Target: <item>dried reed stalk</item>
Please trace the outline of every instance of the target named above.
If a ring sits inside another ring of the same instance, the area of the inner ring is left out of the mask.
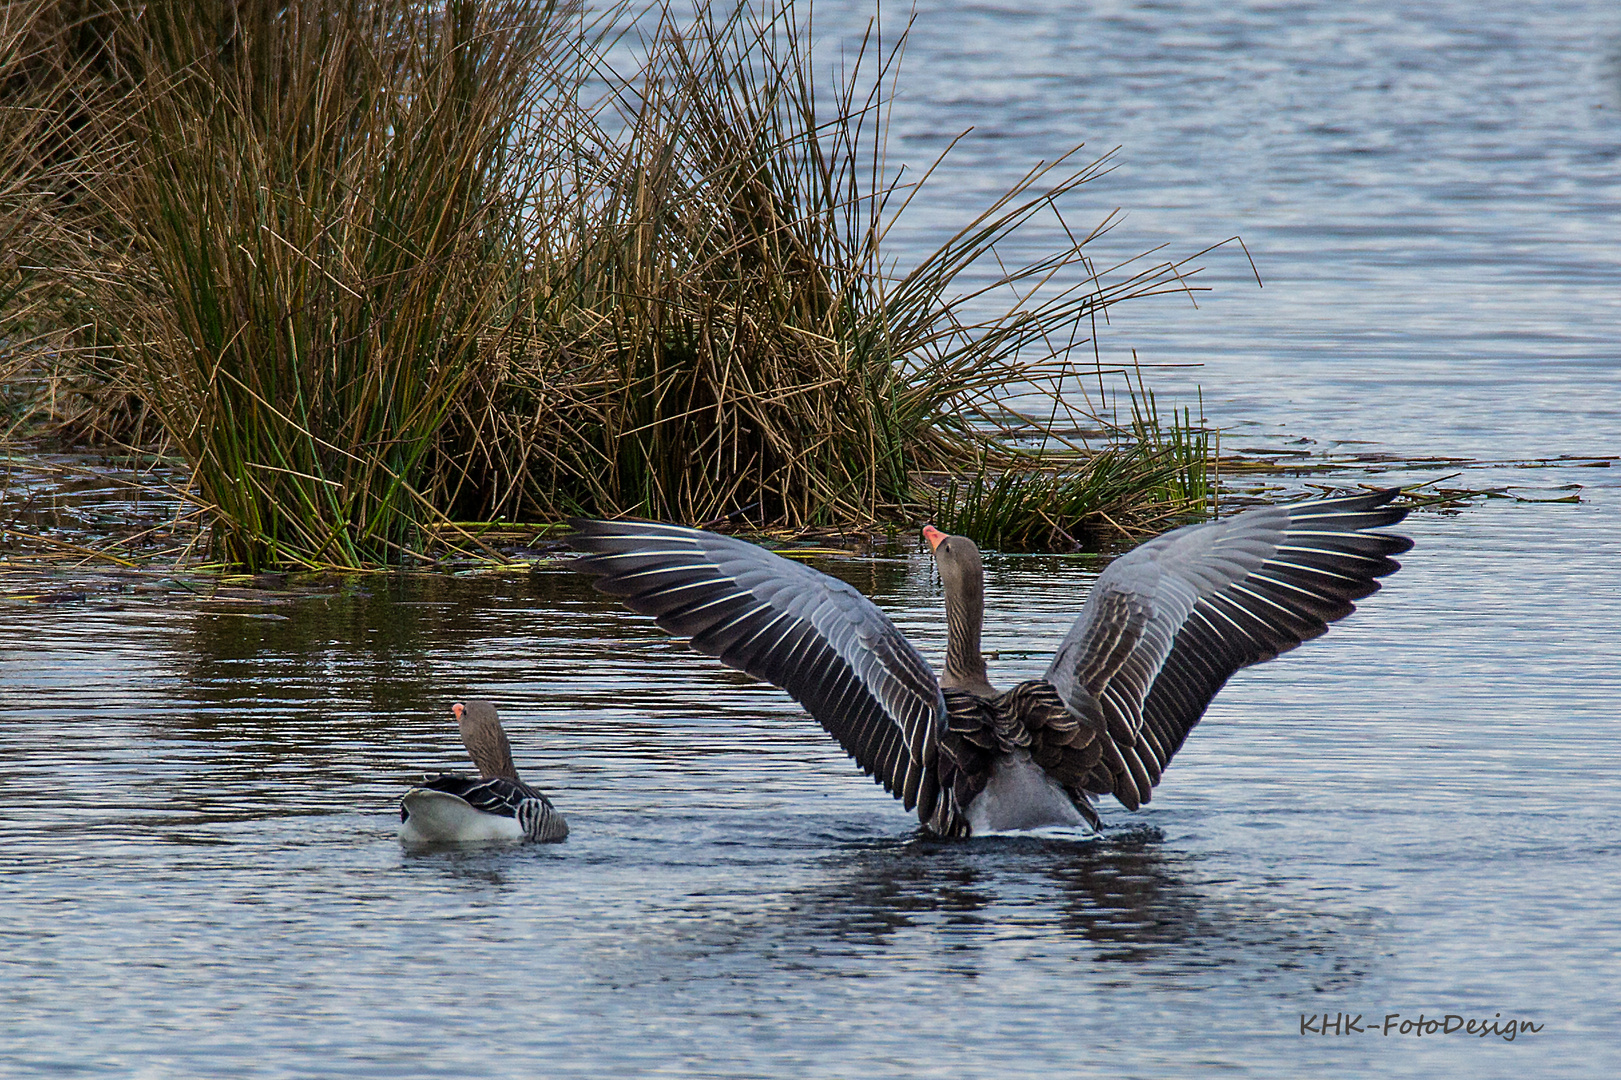
[[[919,508],[919,475],[975,467],[1019,468],[1026,456],[1013,448],[1013,428],[1077,426],[1076,377],[1094,365],[1071,360],[1097,315],[1123,300],[1190,288],[1186,264],[1131,265],[1100,275],[1082,250],[1109,222],[1046,259],[999,274],[995,289],[962,287],[1011,235],[1099,173],[1107,163],[1044,162],[908,273],[895,276],[880,254],[883,235],[918,189],[886,171],[883,121],[905,39],[884,43],[874,31],[831,93],[818,93],[815,67],[792,3],[716,8],[702,2],[685,18],[663,3],[625,79],[597,53],[585,57],[609,92],[586,124],[563,102],[540,123],[568,135],[526,224],[540,281],[526,337],[479,371],[441,445],[451,468],[443,501],[467,517],[553,518],[568,513],[639,515],[696,522],[726,519],[794,525],[879,520]],[[972,315],[997,295],[1010,304],[988,318]]]
[[[255,569],[275,563],[358,566],[396,561],[448,532],[450,519],[552,519],[571,513],[803,525],[877,521],[944,504],[931,475],[1050,476],[1056,454],[1088,465],[1111,519],[1148,521],[1168,505],[1166,460],[1187,461],[1139,432],[1106,457],[1067,430],[1096,427],[1078,381],[1097,372],[1090,327],[1113,303],[1191,288],[1189,260],[1095,268],[1084,249],[1113,219],[1027,266],[1003,268],[998,248],[1038,216],[1053,214],[1108,162],[1045,161],[905,274],[883,260],[883,236],[922,188],[890,169],[883,128],[904,41],[872,32],[842,78],[824,86],[794,2],[610,8],[596,16],[538,0],[290,0],[278,4],[201,0],[184,7],[75,0],[73,20],[41,1],[0,27],[0,81],[45,62],[59,154],[0,168],[0,240],[27,221],[31,271],[0,259],[0,381],[17,393],[19,342],[101,405],[79,428],[135,440],[150,415],[191,469],[194,496],[211,511],[217,556]],[[88,88],[100,97],[94,126],[62,121]],[[13,117],[0,147],[51,142]],[[967,522],[968,487],[948,499]],[[1004,508],[1045,501],[996,497]]]
[[[509,198],[511,137],[530,99],[534,70],[549,28],[545,11],[529,3],[489,4],[453,0],[438,14],[410,0],[340,3],[298,0],[281,7],[220,1],[202,10],[148,9],[143,25],[148,49],[139,111],[145,141],[111,211],[131,229],[146,260],[139,291],[125,310],[139,337],[130,351],[145,397],[192,468],[199,497],[216,510],[224,558],[255,569],[273,563],[355,566],[390,561],[417,544],[419,522],[439,517],[421,493],[431,482],[423,458],[479,354],[481,337],[507,321],[524,257]]]

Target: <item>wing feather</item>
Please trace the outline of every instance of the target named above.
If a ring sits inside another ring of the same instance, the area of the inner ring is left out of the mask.
[[[946,703],[933,669],[882,612],[849,584],[735,538],[661,523],[575,520],[569,544],[582,553],[574,567],[596,577],[595,587],[654,619],[669,633],[689,638],[693,648],[787,691],[809,711],[869,775],[927,821],[938,795],[938,782],[931,782],[939,735],[946,723]]]
[[[1379,579],[1400,569],[1394,557],[1412,548],[1407,537],[1376,531],[1402,521],[1407,509],[1390,507],[1394,489],[1255,509],[1226,520],[1185,527],[1156,538],[1116,560],[1101,574],[1083,611],[1061,645],[1046,676],[1073,709],[1095,700],[1105,714],[1099,761],[1083,783],[1088,791],[1111,792],[1130,809],[1148,801],[1154,784],[1225,681],[1239,668],[1270,659],[1326,632],[1328,625],[1354,611],[1354,602],[1379,590]]]

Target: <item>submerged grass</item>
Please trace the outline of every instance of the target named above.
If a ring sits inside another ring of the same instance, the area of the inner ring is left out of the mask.
[[[1112,223],[1071,231],[1061,207],[1108,163],[1044,162],[907,272],[883,260],[882,239],[922,187],[889,165],[883,132],[904,42],[873,29],[840,78],[823,87],[793,2],[611,10],[596,18],[535,0],[452,0],[441,9],[406,0],[294,0],[274,6],[203,0],[181,6],[79,2],[100,21],[96,48],[69,49],[47,3],[28,8],[18,40],[52,43],[57,87],[85,83],[73,57],[117,60],[97,84],[116,103],[53,164],[0,173],[0,230],[19,228],[24,195],[57,232],[27,236],[32,278],[0,264],[0,373],[72,360],[107,407],[94,426],[132,440],[150,415],[191,469],[192,496],[211,510],[217,556],[244,565],[362,566],[397,561],[452,532],[452,520],[541,520],[574,513],[782,525],[869,523],[933,511],[994,546],[1073,546],[1087,528],[1135,528],[1202,505],[1205,437],[1189,417],[1163,427],[1139,384],[1133,419],[1088,442],[1061,433],[1096,427],[1078,378],[1099,373],[1093,324],[1115,302],[1190,288],[1188,260],[1094,267],[1084,247]],[[1009,239],[1040,216],[1063,225],[1071,243],[1024,266],[1002,264]]]

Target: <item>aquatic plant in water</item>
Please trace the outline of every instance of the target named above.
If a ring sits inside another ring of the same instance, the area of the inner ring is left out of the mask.
[[[1014,445],[1033,422],[1041,431],[1077,426],[1078,374],[1095,371],[1092,354],[1079,366],[1071,357],[1097,315],[1121,300],[1188,288],[1186,266],[1166,262],[1097,273],[1082,248],[1110,223],[1073,238],[1072,246],[1022,267],[1003,266],[997,247],[1064,199],[1107,167],[1106,160],[1074,165],[1074,154],[1038,166],[905,274],[883,261],[883,237],[923,186],[888,170],[883,121],[895,87],[904,37],[886,42],[874,27],[829,93],[821,91],[794,5],[743,5],[718,13],[705,3],[683,22],[664,5],[623,81],[607,71],[611,122],[570,129],[597,141],[563,157],[572,169],[529,224],[540,286],[527,339],[485,365],[447,428],[447,456],[463,467],[450,502],[476,517],[626,513],[675,520],[802,524],[861,522],[922,511],[919,477],[989,463],[997,470],[1024,471],[1031,463]],[[1144,487],[1163,486],[1132,440],[1129,454],[1109,453],[1116,474],[1142,465]]]
[[[74,150],[85,185],[80,246],[53,248],[58,321],[110,399],[136,400],[191,468],[191,495],[211,509],[219,555],[234,563],[362,566],[397,561],[456,531],[452,518],[554,518],[571,513],[781,524],[868,523],[936,508],[970,530],[976,514],[1009,545],[1062,542],[1070,524],[1043,531],[1056,498],[1070,520],[1141,522],[1204,498],[1193,481],[1204,446],[1190,420],[1168,443],[1146,430],[1106,429],[1097,445],[1060,432],[1096,425],[1077,380],[1101,366],[1090,336],[1094,318],[1119,301],[1190,288],[1188,260],[1094,268],[1083,249],[1112,223],[1070,231],[1060,206],[1108,162],[1045,161],[905,273],[883,260],[882,240],[924,183],[890,167],[883,134],[905,35],[886,40],[878,24],[825,91],[795,4],[617,6],[594,17],[534,0],[454,0],[439,11],[405,0],[299,0],[272,7],[217,2],[175,8],[106,6],[127,92],[97,141]],[[1003,265],[1005,242],[1042,214],[1069,229],[1070,245],[1020,267]]]

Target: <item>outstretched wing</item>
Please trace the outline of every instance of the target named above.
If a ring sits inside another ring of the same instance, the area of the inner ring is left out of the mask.
[[[1376,592],[1379,579],[1400,569],[1392,557],[1411,549],[1411,539],[1372,530],[1400,523],[1408,511],[1388,506],[1396,489],[1250,510],[1229,519],[1184,527],[1149,541],[1111,563],[1098,579],[1081,614],[1060,647],[1046,675],[1072,709],[1085,715],[1101,710],[1105,723],[1103,757],[1086,782],[1088,791],[1113,794],[1131,810],[1148,801],[1154,784],[1223,683],[1238,669],[1271,658],[1325,632],[1328,624],[1354,611],[1353,601]]]
[[[570,544],[585,555],[573,565],[582,572],[597,576],[596,588],[651,616],[671,634],[691,638],[691,647],[782,688],[803,704],[868,774],[927,821],[939,794],[934,769],[939,733],[945,725],[945,702],[933,669],[882,612],[849,584],[735,538],[668,524],[574,520]]]

